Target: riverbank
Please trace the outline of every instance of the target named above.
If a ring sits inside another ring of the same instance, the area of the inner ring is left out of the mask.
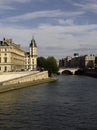
[[[86,76],[90,76],[96,78],[97,78],[97,72],[86,72],[85,74]]]
[[[10,85],[1,86],[0,89],[0,93],[2,93],[10,91],[24,88],[29,87],[30,87],[41,84],[46,83],[57,81],[57,78],[56,77],[52,77],[52,78],[43,79],[43,80],[32,81],[20,83],[16,84]]]
[[[86,70],[84,69],[80,69],[74,73],[76,74],[74,75],[82,75],[89,76],[97,78],[97,70],[93,70],[95,69],[91,70],[93,69],[89,70],[90,69]]]
[[[42,71],[44,72],[33,72],[35,73],[31,72],[17,73],[18,72],[10,73],[4,73],[0,75],[0,82],[1,80],[0,85],[0,93],[1,93],[14,90],[23,88],[33,86],[39,84],[50,82],[53,82],[57,80],[57,78],[55,77],[51,77],[53,78],[48,77],[48,72],[46,71]]]

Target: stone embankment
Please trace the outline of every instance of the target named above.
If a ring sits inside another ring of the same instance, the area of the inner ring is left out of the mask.
[[[89,76],[97,78],[97,70],[93,69],[80,69],[74,73],[77,75],[82,75]]]
[[[97,78],[97,72],[86,72],[85,75],[90,76],[96,78]]]
[[[48,82],[52,82],[58,79],[54,78],[56,77],[49,78],[48,76],[48,72],[46,71],[41,72],[35,71],[33,72],[21,72],[5,73],[1,73],[0,76],[0,93],[13,90],[22,88],[27,87],[28,87],[39,84]]]

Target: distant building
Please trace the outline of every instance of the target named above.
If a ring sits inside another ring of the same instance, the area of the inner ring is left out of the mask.
[[[36,70],[37,68],[37,47],[36,43],[34,39],[34,37],[33,37],[30,44],[29,48],[29,52],[26,52],[25,55],[25,69],[28,70]]]
[[[4,37],[3,41],[0,41],[0,71],[6,71],[4,72],[9,71],[16,71],[20,70],[24,68],[25,60],[25,54],[24,50],[21,49],[20,45],[16,45],[18,44],[13,43],[12,39],[5,39]]]
[[[73,57],[66,56],[68,57],[65,58],[61,58],[63,59],[59,60],[59,67],[66,67],[77,68],[75,67],[80,68],[94,68],[95,66],[95,55],[91,54],[92,55],[83,55],[81,56],[77,55]]]
[[[97,56],[95,56],[95,67],[97,70]]]
[[[72,57],[70,56],[65,57],[67,58],[63,58],[59,60],[59,67],[63,67],[61,68],[67,67],[65,68],[70,67],[71,67],[71,63]]]
[[[90,68],[94,68],[95,66],[95,55],[91,54],[92,55],[86,55],[85,58],[85,67]]]

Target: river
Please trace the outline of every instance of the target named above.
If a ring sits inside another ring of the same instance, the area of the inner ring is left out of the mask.
[[[81,76],[74,76],[70,75],[70,76],[61,75],[58,77],[58,81],[52,83],[48,83],[35,86],[17,90],[4,93],[0,94],[0,130],[97,130],[97,80],[96,78]]]

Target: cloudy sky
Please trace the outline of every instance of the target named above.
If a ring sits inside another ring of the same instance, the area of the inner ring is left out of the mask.
[[[19,43],[27,52],[28,48],[33,35],[35,39],[38,47],[38,56],[54,56],[58,58],[64,57],[68,55],[73,55],[74,53],[85,54],[97,54],[97,0],[0,0],[0,39],[1,41],[4,37],[7,38],[12,38],[15,43]]]

